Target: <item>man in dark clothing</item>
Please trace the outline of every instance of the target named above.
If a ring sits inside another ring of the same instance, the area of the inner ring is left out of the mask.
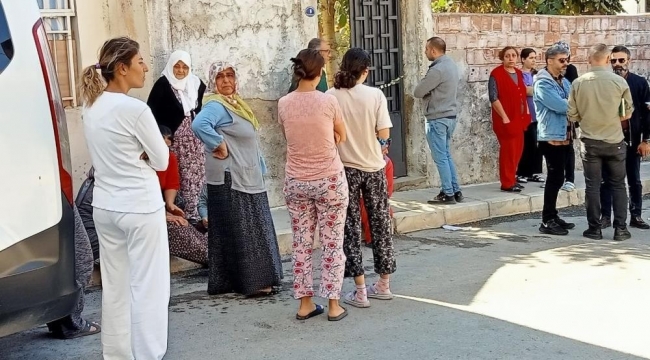
[[[567,67],[566,70],[565,74],[565,78],[571,83],[576,79],[580,76],[579,75],[577,69],[574,64],[569,63]],[[569,57],[569,62],[571,61],[570,56]]]
[[[629,209],[631,217],[630,226],[642,229],[650,229],[649,225],[642,220],[642,185],[640,175],[640,168],[641,158],[650,155],[650,113],[648,103],[650,99],[650,87],[645,79],[629,71],[630,57],[630,50],[623,46],[615,46],[612,52],[610,60],[614,72],[626,79],[630,89],[633,101],[634,110],[629,121],[621,123],[627,146],[626,169],[627,181],[629,189]],[[612,194],[607,171],[603,167],[603,182],[600,195],[601,203],[601,223],[603,228],[611,227]]]
[[[326,65],[330,61],[331,57],[331,48],[329,43],[319,38],[313,38],[308,44],[308,49],[318,50],[325,60]],[[321,73],[321,79],[319,83],[315,89],[324,93],[329,89],[327,73],[324,66]],[[298,86],[298,80],[292,77],[291,84],[288,93],[290,93],[296,90]]]

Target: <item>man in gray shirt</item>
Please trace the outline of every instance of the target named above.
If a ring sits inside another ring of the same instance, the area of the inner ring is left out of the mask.
[[[441,186],[441,193],[428,203],[437,203],[451,204],[462,201],[463,197],[458,181],[456,168],[450,153],[451,138],[456,127],[457,105],[456,97],[459,80],[458,70],[454,61],[446,55],[446,43],[440,37],[431,37],[426,44],[425,53],[428,59],[432,62],[425,76],[416,87],[414,91],[414,97],[423,99],[426,121],[426,136],[429,147],[440,176]]]

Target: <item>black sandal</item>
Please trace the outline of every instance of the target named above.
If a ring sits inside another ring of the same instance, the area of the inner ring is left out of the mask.
[[[341,307],[344,311],[340,314],[339,315],[334,317],[328,315],[328,321],[338,321],[344,318],[348,315],[347,309],[343,307]]]
[[[86,336],[94,335],[102,331],[100,325],[94,322],[86,321],[86,323],[83,329],[82,329],[78,332],[72,335],[68,336],[65,337],[66,341],[68,339],[73,339]],[[96,328],[93,331],[92,328]]]
[[[279,294],[279,290],[272,288],[271,290],[267,291],[261,291],[257,293],[250,295],[246,296],[246,298],[251,299],[263,297],[268,296],[275,295]]]
[[[320,315],[324,313],[324,307],[320,305],[316,304],[316,309],[304,316],[302,316],[298,314],[296,314],[296,319],[299,320],[306,320],[316,316]]]

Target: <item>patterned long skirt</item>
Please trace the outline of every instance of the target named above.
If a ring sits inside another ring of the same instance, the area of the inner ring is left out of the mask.
[[[205,154],[204,147],[200,140],[195,136],[191,128],[192,121],[191,117],[186,117],[174,134],[174,142],[171,150],[177,155],[178,159],[181,185],[179,194],[185,201],[185,212],[187,220],[199,220],[197,207],[200,192],[205,182]]]
[[[170,255],[174,256],[203,265],[208,265],[208,257],[207,234],[203,234],[192,225],[183,226],[168,222],[167,224],[168,232]]]
[[[208,185],[208,247],[209,269],[208,293],[212,295],[234,292],[246,295],[253,295],[266,288],[279,285],[282,278],[282,266],[276,234],[266,193],[250,194],[237,191],[231,188],[232,183],[230,173],[226,172],[224,185]]]

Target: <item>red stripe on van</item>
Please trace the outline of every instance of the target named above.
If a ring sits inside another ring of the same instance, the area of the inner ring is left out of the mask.
[[[71,174],[70,156],[69,152],[62,150],[61,141],[68,143],[68,136],[67,132],[62,130],[68,129],[65,125],[65,112],[58,88],[58,82],[51,57],[45,31],[43,27],[42,19],[39,19],[33,27],[33,34],[37,49],[46,87],[54,132],[58,162],[60,179],[62,191],[71,205],[73,202],[73,186]]]

